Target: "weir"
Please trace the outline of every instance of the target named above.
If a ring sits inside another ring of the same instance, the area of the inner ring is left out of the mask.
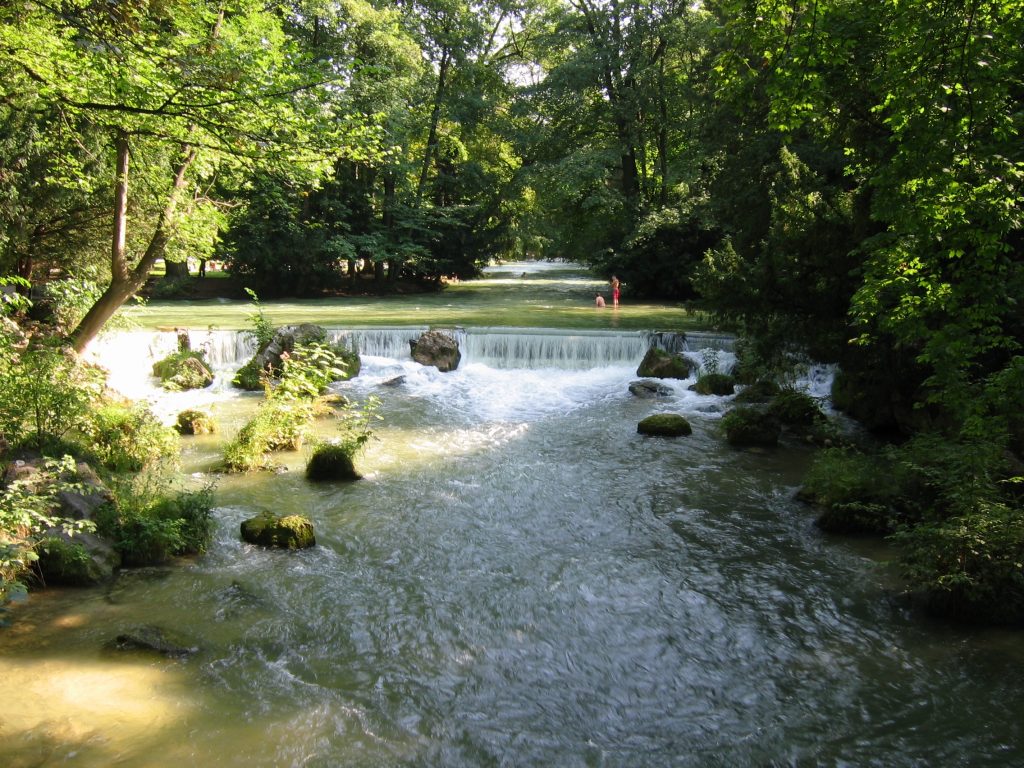
[[[453,330],[466,364],[475,363],[497,368],[555,368],[575,370],[621,365],[637,365],[651,345],[689,355],[697,362],[702,351],[708,349],[731,353],[735,346],[734,336],[712,332],[693,332],[686,334],[632,331],[607,331],[519,328],[468,328]],[[126,367],[136,370],[141,366],[148,366],[177,350],[178,331],[122,331],[103,336],[90,346],[87,356],[115,374]],[[410,359],[410,344],[428,329],[424,327],[326,329],[332,343],[344,342],[364,356],[402,360]],[[204,350],[214,372],[234,371],[250,358],[257,348],[253,334],[246,331],[220,330],[189,330],[191,348]]]

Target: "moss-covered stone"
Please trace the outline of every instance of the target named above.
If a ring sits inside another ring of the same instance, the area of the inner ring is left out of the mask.
[[[280,517],[266,511],[241,523],[241,536],[244,541],[261,546],[288,549],[300,549],[315,546],[314,528],[311,521],[304,516],[294,515]]]
[[[701,395],[710,395],[725,396],[733,394],[735,390],[735,381],[733,377],[727,374],[717,373],[709,373],[699,377],[693,388],[695,392]]]
[[[306,471],[307,478],[312,481],[353,481],[361,478],[355,468],[352,456],[345,450],[344,446],[331,443],[324,443],[317,447],[307,464]]]
[[[668,352],[651,346],[637,370],[637,375],[646,378],[663,378],[686,379],[691,377],[694,363],[682,355]]]
[[[738,447],[768,447],[777,445],[781,430],[781,426],[776,418],[766,411],[748,407],[738,407],[728,412],[722,419],[722,426],[729,444]]]
[[[197,350],[184,350],[172,354],[153,365],[153,374],[159,378],[163,387],[172,391],[176,391],[205,388],[213,383],[214,377],[206,363],[204,354]]]
[[[647,417],[639,422],[637,429],[637,433],[653,436],[659,436],[670,437],[691,435],[692,428],[688,421],[682,416],[677,414],[656,414]]]
[[[188,409],[178,414],[175,427],[179,434],[186,435],[196,435],[211,434],[216,431],[216,426],[210,415],[198,410]]]

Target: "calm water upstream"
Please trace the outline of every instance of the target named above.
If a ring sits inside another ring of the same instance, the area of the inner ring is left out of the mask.
[[[717,432],[726,399],[696,396],[680,381],[662,401],[639,400],[627,392],[646,339],[633,333],[528,333],[502,329],[465,334],[466,358],[458,371],[444,375],[409,361],[401,330],[363,337],[364,372],[338,389],[353,397],[381,396],[384,422],[359,464],[366,477],[356,484],[312,486],[302,476],[303,455],[284,455],[293,472],[217,478],[217,538],[206,556],[169,567],[125,572],[110,589],[44,592],[17,607],[0,636],[0,766],[1003,766],[1024,765],[1022,652],[1019,634],[938,627],[906,612],[887,597],[896,585],[878,547],[824,537],[812,527],[813,514],[791,499],[811,454],[799,444],[759,453],[730,450]],[[307,514],[316,524],[318,546],[300,553],[264,551],[239,542],[238,523],[263,508]],[[241,425],[258,401],[220,390],[200,395],[220,422],[222,434],[183,442],[184,467],[197,483],[212,475],[222,440]],[[106,650],[114,635],[137,625],[160,625],[200,650],[183,661]],[[695,427],[692,437],[661,441],[636,435],[636,421],[658,410],[684,413]],[[129,383],[146,339],[123,335],[103,350]],[[245,346],[217,337],[221,366],[228,371]],[[718,339],[693,337],[693,354]],[[164,397],[159,405],[170,413],[184,401]]]

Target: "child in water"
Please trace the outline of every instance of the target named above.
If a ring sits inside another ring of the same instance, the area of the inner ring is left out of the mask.
[[[606,303],[602,295],[599,293],[596,297],[596,305],[598,308],[602,308],[606,306]]]

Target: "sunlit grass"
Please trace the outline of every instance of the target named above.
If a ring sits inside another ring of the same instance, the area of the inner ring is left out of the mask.
[[[548,273],[523,277],[500,276],[452,285],[437,293],[395,296],[271,301],[263,302],[263,311],[274,325],[308,322],[337,327],[452,326],[471,327],[507,326],[512,327],[639,330],[643,329],[682,330],[708,326],[706,317],[673,303],[623,301],[620,307],[599,309],[593,304],[596,294],[603,291],[608,298],[607,283],[571,272]],[[200,301],[152,301],[146,305],[122,310],[131,321],[146,328],[175,327],[232,329],[246,328],[254,306],[248,301],[204,300]]]

